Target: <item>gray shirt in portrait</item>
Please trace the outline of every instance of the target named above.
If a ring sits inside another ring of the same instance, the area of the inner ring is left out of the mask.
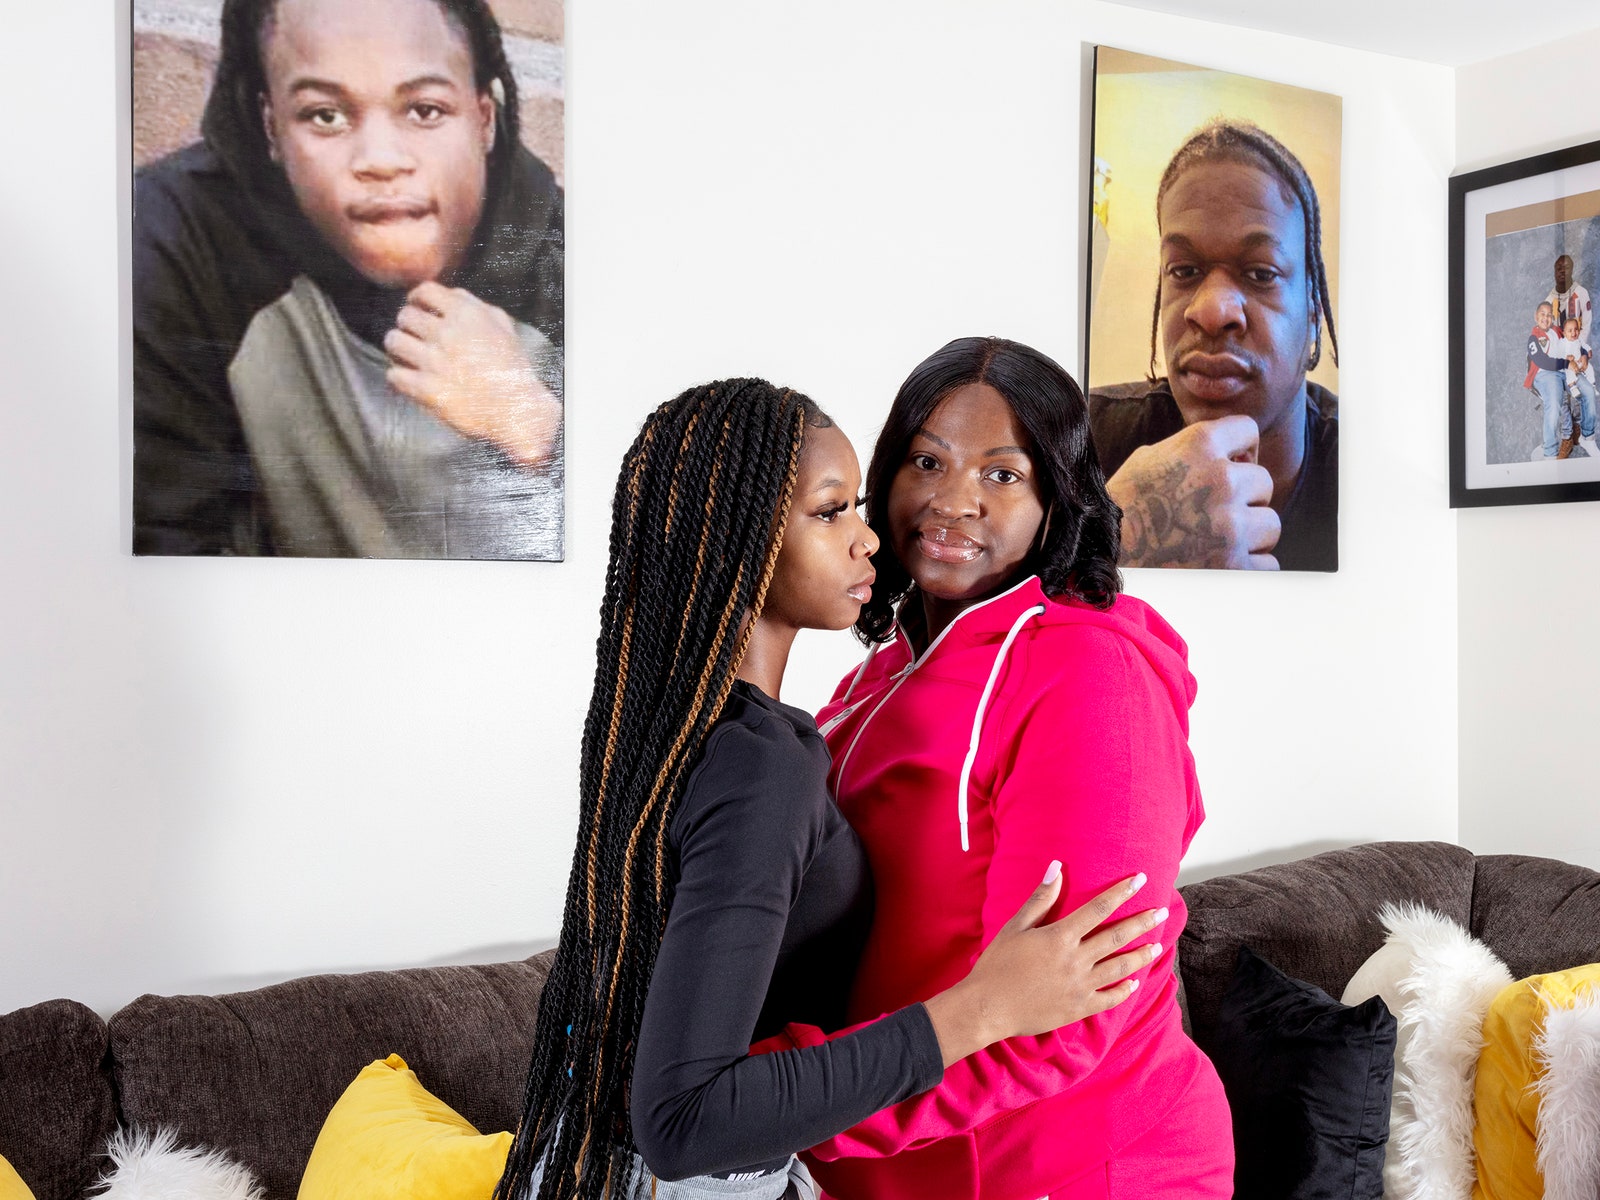
[[[306,556],[560,560],[563,555],[564,445],[559,437],[552,458],[537,468],[518,464],[490,443],[465,436],[389,385],[385,374],[391,362],[381,349],[352,334],[326,295],[307,276],[299,276],[284,295],[255,316],[227,372],[279,553]],[[519,321],[516,330],[540,380],[562,397],[561,354],[541,332]]]

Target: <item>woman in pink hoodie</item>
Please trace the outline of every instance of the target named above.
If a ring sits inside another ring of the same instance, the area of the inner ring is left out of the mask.
[[[1011,1200],[1231,1196],[1233,1153],[1228,1109],[1215,1069],[1181,1029],[1173,949],[1186,918],[1175,875],[1204,813],[1186,733],[1195,686],[1182,640],[1149,605],[1119,592],[1119,512],[1104,490],[1081,390],[1053,360],[1019,343],[992,338],[954,341],[917,367],[900,389],[871,461],[867,484],[878,584],[856,627],[872,650],[818,716],[834,759],[830,778],[840,807],[865,844],[876,885],[876,917],[851,995],[851,1019],[865,1021],[936,993],[960,978],[1037,882],[1040,857],[1063,861],[1062,912],[1138,870],[1150,874],[1144,899],[1170,907],[1159,952],[1130,1001],[1050,1034],[1005,1040],[948,1067],[939,1086],[879,1113],[809,1153],[815,1177],[839,1200]]]

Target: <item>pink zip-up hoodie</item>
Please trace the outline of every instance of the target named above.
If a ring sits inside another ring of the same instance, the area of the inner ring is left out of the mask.
[[[1031,576],[1006,592],[962,612],[918,658],[903,633],[873,652],[818,716],[833,755],[832,782],[839,805],[866,845],[876,886],[876,919],[854,985],[850,1016],[859,1022],[922,1000],[957,982],[1043,876],[1052,857],[1063,862],[1064,894],[1054,916],[1073,910],[1112,884],[1142,871],[1150,881],[1116,916],[1166,904],[1171,917],[1142,941],[1160,940],[1164,948],[1129,1001],[1050,1035],[1004,1040],[949,1067],[937,1088],[887,1109],[807,1153],[808,1162],[830,1195],[855,1200],[1034,1200],[1100,1164],[1154,1128],[1179,1100],[1211,1096],[1221,1128],[1227,1128],[1226,1104],[1211,1064],[1181,1029],[1173,953],[1187,913],[1174,885],[1180,861],[1204,815],[1186,733],[1195,688],[1183,641],[1152,608],[1124,595],[1107,611],[1049,599]],[[1232,1161],[1231,1145],[1217,1147],[1218,1166]]]

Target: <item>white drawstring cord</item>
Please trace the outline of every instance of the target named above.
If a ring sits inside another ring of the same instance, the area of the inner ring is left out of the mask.
[[[958,786],[958,812],[962,850],[966,853],[970,849],[968,821],[968,785],[980,742],[983,718],[998,676],[1010,647],[1028,620],[1045,612],[1045,606],[1040,605],[1029,609],[1017,618],[1002,643],[979,701],[971,732],[968,751],[963,763]]]
[[[866,700],[851,702],[851,697],[856,687],[881,648],[879,644],[875,644],[870,647],[867,655],[840,699],[842,707],[826,722],[820,726],[819,732],[825,737],[832,733],[834,729],[853,713]]]
[[[861,679],[872,663],[881,648],[882,643],[874,643],[869,647],[867,655],[840,699],[844,702],[848,702]]]

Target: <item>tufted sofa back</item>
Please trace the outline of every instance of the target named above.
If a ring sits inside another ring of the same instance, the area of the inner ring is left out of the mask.
[[[1478,857],[1462,847],[1440,842],[1379,842],[1330,851],[1292,862],[1197,882],[1181,889],[1191,915],[1180,940],[1178,959],[1192,1032],[1203,1049],[1210,1043],[1221,1000],[1234,970],[1239,944],[1244,943],[1290,976],[1310,982],[1338,999],[1355,970],[1382,944],[1384,933],[1376,914],[1385,901],[1416,901],[1452,919],[1490,946],[1517,978],[1600,960],[1600,872],[1550,859],[1502,855]]]

